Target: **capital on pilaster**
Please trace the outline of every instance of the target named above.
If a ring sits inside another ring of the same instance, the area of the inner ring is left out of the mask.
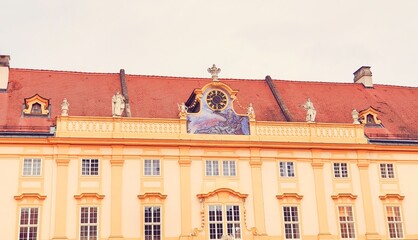
[[[66,158],[58,158],[56,159],[55,159],[57,166],[68,166],[70,161],[70,159]]]

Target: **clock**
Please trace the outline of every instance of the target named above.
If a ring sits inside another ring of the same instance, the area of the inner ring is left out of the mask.
[[[213,90],[209,92],[206,97],[206,102],[209,107],[210,108],[215,111],[219,111],[224,109],[227,105],[228,101],[228,99],[226,95],[223,91],[217,90]]]

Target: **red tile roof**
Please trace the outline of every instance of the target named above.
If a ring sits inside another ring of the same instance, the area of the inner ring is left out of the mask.
[[[55,125],[55,117],[61,113],[60,106],[63,98],[67,98],[70,104],[69,116],[111,116],[111,98],[116,91],[121,91],[121,84],[118,73],[88,73],[42,70],[18,69],[11,68],[10,72],[9,83],[7,92],[0,93],[0,112],[3,113],[0,118],[0,131],[16,131],[43,132],[48,131],[49,127]],[[354,107],[359,111],[372,107],[379,112],[378,117],[382,122],[383,128],[366,128],[366,133],[370,136],[388,138],[413,138],[418,139],[418,113],[418,88],[380,85],[375,84],[373,88],[365,88],[362,84],[348,83],[337,83],[273,80],[278,91],[294,121],[305,122],[306,111],[301,107],[309,96],[317,111],[316,122],[339,123],[352,123],[351,111]],[[157,118],[177,118],[177,103],[186,102],[194,89],[202,87],[212,80],[208,78],[197,78],[126,75],[126,83],[128,91],[132,117]],[[244,114],[249,103],[253,103],[257,121],[286,121],[265,80],[220,79],[233,89],[238,90],[237,99],[234,104],[236,112]],[[32,118],[22,117],[22,106],[25,98],[32,96],[36,93],[45,98],[50,99],[51,107],[51,118]]]

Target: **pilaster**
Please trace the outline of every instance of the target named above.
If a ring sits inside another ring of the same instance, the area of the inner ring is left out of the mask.
[[[110,235],[109,239],[116,240],[123,239],[122,228],[122,179],[124,161],[123,156],[123,146],[115,145],[112,148],[112,159],[110,160],[111,166],[111,224]]]
[[[325,191],[324,184],[324,175],[323,171],[324,163],[320,156],[321,152],[313,152],[313,160],[311,164],[313,169],[314,175],[316,198],[317,207],[318,223],[319,228],[318,239],[331,239],[332,236],[329,231],[328,220]]]
[[[359,157],[357,165],[359,169],[360,181],[362,196],[364,213],[365,219],[366,234],[366,239],[382,239],[377,233],[375,223],[375,217],[373,207],[371,194],[371,190],[369,178],[369,161],[364,158],[367,156],[363,156],[367,153],[359,153],[360,157]]]
[[[54,234],[52,240],[59,239],[67,239],[67,228],[66,230],[67,222],[67,199],[68,183],[67,185],[68,179],[68,167],[70,160],[66,157],[57,157],[56,160],[57,169],[56,178],[55,214],[55,221]]]
[[[260,148],[251,148],[251,157],[250,162],[252,182],[253,196],[253,201],[255,221],[255,227],[257,230],[258,235],[266,235],[264,207],[263,189],[262,176],[261,168],[262,166],[262,162],[260,156]]]
[[[191,161],[189,155],[189,147],[179,147],[179,158],[178,162],[180,167],[180,190],[181,212],[181,232],[180,239],[189,239],[192,231],[191,212],[191,188],[190,184],[191,180]]]

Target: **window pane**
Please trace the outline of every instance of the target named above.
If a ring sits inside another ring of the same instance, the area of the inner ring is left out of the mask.
[[[228,161],[223,161],[223,175],[225,176],[229,176],[229,166]]]
[[[21,208],[21,215],[20,220],[21,218],[20,223],[22,225],[27,225],[29,221],[29,208]]]
[[[294,169],[293,162],[287,162],[287,170],[288,170],[287,172],[289,177],[294,177]]]
[[[213,175],[215,176],[219,176],[219,170],[218,161],[213,161]]]
[[[151,175],[151,160],[145,160],[144,163],[144,175]]]
[[[24,159],[23,174],[25,176],[31,175],[32,173],[31,174],[32,164],[32,159]]]
[[[235,161],[230,161],[230,176],[236,176],[236,172]]]
[[[160,161],[158,160],[153,160],[153,175],[159,176],[160,174]]]
[[[89,175],[89,170],[90,160],[86,159],[83,159],[82,162],[82,175]]]
[[[33,175],[38,176],[40,175],[41,171],[41,159],[33,159]]]
[[[98,167],[98,163],[99,165],[98,159],[92,159],[91,162],[91,171],[90,169],[91,175],[98,175],[99,170]]]
[[[279,164],[280,168],[280,175],[281,177],[285,177],[285,171],[284,162],[280,162]]]
[[[386,165],[387,167],[387,174],[388,176],[386,177],[390,178],[394,178],[394,173],[393,164],[388,164]]]

